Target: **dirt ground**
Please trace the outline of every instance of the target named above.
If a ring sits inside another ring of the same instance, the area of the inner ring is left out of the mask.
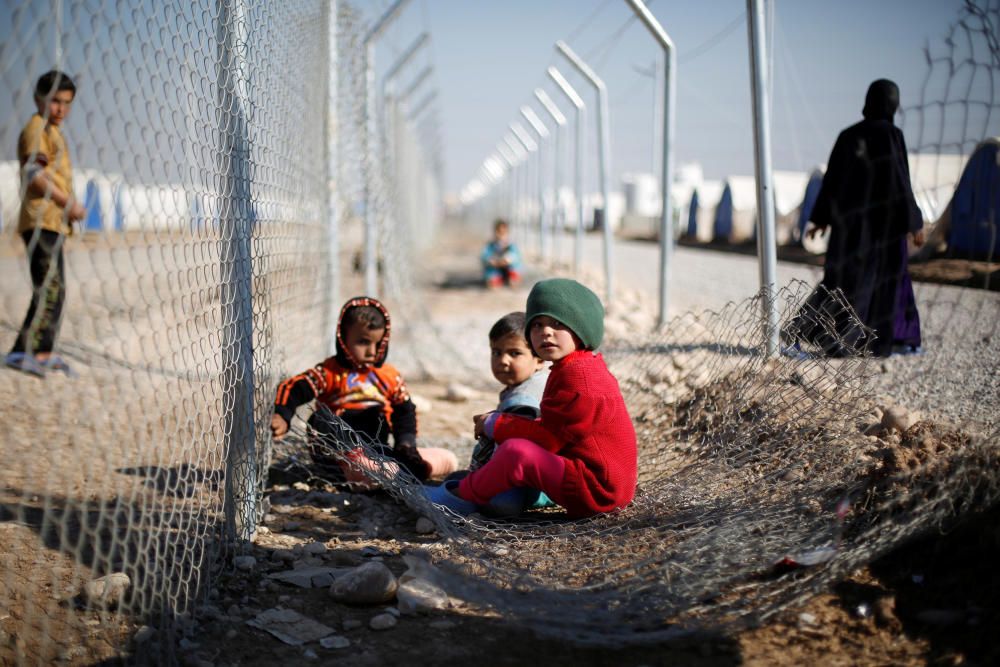
[[[527,664],[596,666],[683,665],[999,665],[1000,597],[1000,509],[972,517],[946,534],[930,536],[904,546],[851,575],[842,582],[774,618],[752,620],[753,628],[676,643],[616,648],[581,646],[537,635],[531,628],[457,604],[444,610],[395,617],[396,603],[350,605],[334,601],[325,586],[301,588],[268,577],[293,567],[353,567],[372,560],[384,563],[398,578],[407,568],[403,558],[411,549],[432,548],[440,536],[417,524],[421,518],[383,492],[351,493],[303,476],[299,468],[273,467],[266,494],[270,508],[249,552],[254,566],[243,568],[232,562],[200,602],[175,649],[181,664],[201,666],[299,664],[334,664],[346,666],[470,664],[508,666]],[[455,368],[418,370],[408,367],[405,336],[393,348],[394,361],[405,371],[421,412],[420,433],[424,441],[450,444],[464,464],[471,448],[471,416],[494,406],[497,390],[489,377],[484,334],[478,343],[469,343]],[[427,316],[465,317],[468,328],[484,332],[497,314],[523,308],[525,287],[488,292],[474,284],[467,271],[441,272],[427,277]],[[294,646],[246,623],[272,609],[292,610],[329,628],[342,641],[328,649],[316,641]],[[115,664],[120,660],[149,664],[163,659],[163,641],[150,640],[139,622],[109,629],[111,635],[124,638],[125,654],[118,657],[107,646],[64,657],[67,664]],[[85,625],[99,626],[120,620],[83,610]],[[372,629],[372,620],[389,612],[396,622],[386,629]],[[454,377],[463,378],[463,400],[454,402]],[[0,664],[14,664],[16,650],[0,650]],[[16,637],[7,632],[3,649],[16,648]]]
[[[618,648],[585,647],[537,636],[532,629],[459,606],[427,614],[399,616],[396,626],[386,630],[372,630],[368,623],[393,605],[350,606],[332,601],[325,589],[296,589],[266,581],[262,575],[288,567],[274,559],[275,550],[300,548],[319,540],[329,549],[316,561],[340,566],[381,559],[398,577],[407,569],[402,557],[408,550],[434,545],[438,535],[417,533],[418,517],[383,493],[343,494],[332,488],[314,488],[304,479],[282,474],[270,489],[271,510],[263,532],[255,540],[254,553],[262,567],[253,574],[227,575],[212,606],[246,616],[256,611],[279,607],[295,610],[330,627],[351,642],[346,648],[293,647],[227,617],[201,625],[187,655],[215,665],[265,665],[304,661],[352,666],[393,664],[568,665],[854,665],[983,665],[1000,663],[1000,649],[993,638],[1000,627],[1000,577],[994,564],[1000,561],[1000,510],[975,517],[947,534],[931,536],[898,549],[798,607],[771,619],[754,619],[754,626],[734,633],[678,643]],[[484,342],[481,351],[484,383],[472,384],[464,402],[448,402],[450,380],[425,377],[409,385],[422,407],[421,436],[427,440],[452,443],[462,461],[471,446],[471,415],[491,408],[496,390],[489,385]],[[526,289],[486,292],[453,272],[432,276],[428,299],[432,315],[464,313],[472,320],[482,313],[521,309]],[[330,506],[316,507],[317,490]]]

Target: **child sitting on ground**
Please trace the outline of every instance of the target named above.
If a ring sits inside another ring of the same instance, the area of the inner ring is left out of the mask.
[[[525,487],[542,491],[574,517],[586,517],[624,507],[633,499],[637,480],[637,445],[635,432],[616,379],[608,370],[601,355],[595,351],[602,341],[604,309],[595,293],[576,281],[556,278],[539,282],[531,289],[526,306],[526,336],[533,350],[542,360],[553,362],[540,407],[540,417],[535,420],[496,411],[474,417],[475,436],[485,435],[500,443],[487,463],[461,480],[450,480],[439,486],[425,489],[430,500],[466,516],[487,506],[495,497],[512,489]]]
[[[399,370],[386,363],[391,328],[389,313],[382,303],[373,298],[358,297],[348,301],[342,308],[337,327],[336,354],[311,369],[283,381],[278,387],[271,424],[272,435],[279,440],[288,432],[290,422],[298,407],[315,399],[319,405],[308,421],[312,434],[309,444],[310,454],[321,475],[334,482],[346,482],[357,488],[373,488],[374,482],[364,471],[379,471],[394,477],[401,465],[420,480],[447,475],[457,469],[457,459],[452,452],[439,448],[420,448],[416,447],[417,413]],[[392,460],[383,466],[368,457],[352,438],[351,430],[367,439],[379,454]],[[333,455],[334,448],[348,448],[346,459]],[[388,447],[390,429],[393,436],[394,446]]]
[[[483,268],[483,276],[486,286],[492,289],[497,288],[504,284],[515,286],[520,283],[521,276],[520,271],[521,261],[520,254],[515,244],[510,241],[508,223],[502,219],[497,219],[494,224],[494,237],[484,248],[480,257]]]
[[[492,375],[506,387],[500,392],[497,412],[520,415],[533,420],[540,415],[540,403],[549,373],[542,360],[532,350],[524,336],[525,312],[511,312],[499,319],[489,331]],[[508,515],[517,514],[533,506],[542,507],[549,505],[548,498],[535,489],[512,489],[487,508],[487,513],[495,515]],[[496,441],[484,435],[476,440],[468,470],[454,473],[448,479],[459,479],[480,468],[490,460],[496,448]]]

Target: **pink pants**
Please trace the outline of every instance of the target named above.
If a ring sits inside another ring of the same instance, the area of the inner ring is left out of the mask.
[[[495,496],[514,487],[526,487],[543,491],[555,502],[561,504],[562,494],[562,482],[566,463],[563,458],[526,439],[514,438],[505,441],[498,446],[491,459],[482,467],[463,478],[458,486],[457,493],[461,498],[483,506]]]

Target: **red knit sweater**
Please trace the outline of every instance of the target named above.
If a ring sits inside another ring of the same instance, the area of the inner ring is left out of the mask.
[[[554,363],[541,402],[541,417],[535,421],[509,414],[500,414],[494,424],[494,439],[499,443],[512,438],[526,438],[566,459],[561,502],[571,516],[587,516],[623,507],[633,499],[637,480],[637,445],[635,432],[617,381],[607,368],[602,356],[592,351],[579,350]]]

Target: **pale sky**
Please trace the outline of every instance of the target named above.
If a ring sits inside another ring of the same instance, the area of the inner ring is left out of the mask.
[[[483,159],[492,152],[523,103],[541,110],[531,92],[540,84],[569,112],[543,72],[555,63],[585,95],[590,122],[594,121],[597,98],[553,47],[562,38],[605,80],[610,99],[612,188],[619,188],[621,173],[651,170],[653,82],[635,69],[649,66],[663,53],[623,0],[411,0],[379,43],[378,62],[383,69],[424,30],[432,33],[432,47],[414,62],[413,73],[432,63],[446,170],[445,188],[453,193],[473,177]],[[925,48],[937,53],[965,3],[960,0],[775,0],[772,36],[774,109],[771,123],[774,168],[805,171],[826,160],[839,130],[861,119],[864,95],[871,80],[887,77],[899,83],[903,108],[918,105],[929,68]],[[709,179],[753,172],[746,2],[742,0],[661,0],[648,3],[677,48],[676,161],[701,163]],[[919,127],[910,116],[909,126],[897,116],[912,150],[932,151],[947,140],[939,128]],[[384,0],[367,7],[373,17],[390,4]],[[590,151],[597,150],[594,128],[587,131]],[[596,166],[591,168],[588,189],[595,188]],[[991,134],[1000,131],[993,121]]]
[[[569,113],[569,108],[544,73],[549,64],[557,65],[583,94],[588,106],[588,191],[596,191],[596,96],[553,47],[563,39],[605,80],[610,97],[612,189],[619,189],[623,172],[650,171],[654,153],[653,80],[636,69],[650,67],[663,53],[623,0],[410,0],[377,44],[377,70],[381,75],[424,30],[432,39],[401,77],[401,86],[429,64],[435,72],[422,91],[438,90],[429,115],[436,115],[444,164],[444,191],[456,192],[471,179],[526,103],[542,112],[532,93],[540,85]],[[966,3],[959,0],[772,0],[773,107],[772,128],[774,168],[805,171],[826,161],[838,131],[860,119],[865,91],[872,79],[889,78],[900,84],[903,108],[950,100],[945,129],[937,118],[912,114],[899,118],[911,150],[968,153],[973,147],[952,141],[957,118],[959,139],[1000,134],[999,114],[979,124],[976,107],[962,102],[990,82],[978,80],[970,87],[961,72],[948,77],[944,63],[929,65],[926,53],[939,54],[946,49],[944,40]],[[115,170],[131,167],[139,180],[176,178],[169,168],[181,146],[163,145],[168,133],[156,133],[157,122],[173,128],[175,114],[189,105],[210,119],[215,97],[204,98],[204,83],[213,81],[211,35],[187,34],[179,45],[172,34],[144,36],[131,28],[122,2],[92,16],[89,3],[65,1],[64,39],[70,73],[82,72],[85,86],[67,127],[77,166]],[[750,93],[745,0],[658,0],[648,3],[677,48],[676,163],[699,162],[710,179],[753,172]],[[0,5],[0,101],[2,160],[13,159],[17,133],[32,112],[30,89],[35,78],[52,65],[52,1],[21,0]],[[274,84],[303,86],[318,76],[322,45],[313,38],[284,53],[300,62],[301,80]],[[196,82],[191,91],[156,83],[157,68],[184,67],[183,59],[196,50],[200,70],[180,79]],[[211,27],[211,9],[180,2],[198,18],[173,17],[168,24]],[[288,1],[287,15],[320,19],[320,3]],[[287,42],[307,32],[295,24],[269,27],[269,38]],[[390,5],[389,0],[357,0],[354,4],[372,21]],[[113,165],[135,145],[146,146],[132,165]],[[117,80],[141,67],[152,82]],[[284,15],[256,2],[255,15]],[[143,11],[177,12],[168,6],[148,4]],[[256,58],[270,58],[266,44],[256,44]],[[1000,0],[975,0],[996,13]],[[151,152],[162,158],[159,164],[139,157]],[[108,132],[124,137],[108,147]],[[130,109],[146,118],[129,122]],[[109,126],[109,108],[117,121]]]

